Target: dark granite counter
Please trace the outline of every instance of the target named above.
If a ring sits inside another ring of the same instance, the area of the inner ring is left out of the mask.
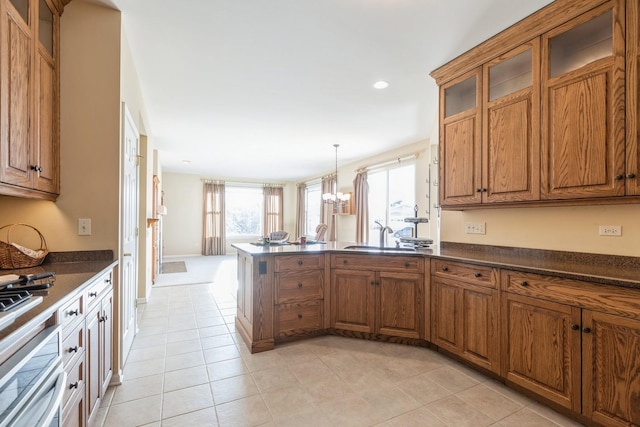
[[[0,275],[13,274],[17,275],[50,272],[55,273],[55,281],[52,282],[53,286],[46,290],[31,292],[36,296],[43,296],[42,302],[15,320],[15,322],[0,331],[0,354],[13,341],[23,328],[32,326],[44,321],[53,315],[56,310],[82,292],[85,286],[89,284],[93,279],[112,269],[117,265],[117,261],[113,259],[113,251],[102,251],[65,252],[49,254],[42,265],[26,269],[0,270]]]
[[[518,248],[444,242],[429,249],[419,249],[414,252],[386,250],[381,253],[391,256],[421,256],[467,262],[532,273],[537,273],[598,283],[640,289],[640,257],[633,257]],[[232,244],[237,249],[254,256],[305,253],[341,252],[379,254],[379,250],[346,249],[346,247],[356,244],[347,242],[326,242],[325,244],[299,245],[278,245],[260,246],[252,244]]]

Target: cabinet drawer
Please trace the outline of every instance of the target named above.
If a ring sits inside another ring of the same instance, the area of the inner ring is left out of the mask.
[[[88,286],[86,291],[87,299],[87,303],[89,307],[92,307],[96,302],[100,300],[102,294],[111,289],[112,285],[111,272],[108,272],[96,279],[92,284]]]
[[[312,255],[279,256],[275,258],[275,271],[278,272],[288,270],[299,270],[320,269],[324,268],[324,254],[314,254]]]
[[[291,304],[278,306],[275,313],[276,319],[276,337],[284,337],[296,335],[306,331],[313,331],[322,329],[323,309],[323,305],[319,300],[316,304]]]
[[[85,376],[84,369],[84,358],[81,358],[70,368],[65,369],[67,376],[67,383],[66,383],[62,401],[62,406],[64,409],[68,402],[72,401],[73,397],[79,393],[84,393]]]
[[[373,271],[397,271],[422,273],[424,269],[423,257],[400,256],[394,255],[362,255],[340,254],[333,254],[331,257],[331,268],[363,269]]]
[[[83,356],[85,348],[85,337],[84,322],[80,322],[72,332],[63,340],[62,347],[62,355],[63,365],[65,369],[75,362],[79,357]]]
[[[63,336],[65,336],[72,331],[76,324],[80,319],[84,319],[84,314],[85,316],[83,301],[83,296],[81,295],[70,302],[60,309],[58,313],[59,324],[62,326]]]
[[[473,284],[487,287],[496,288],[498,283],[498,270],[491,267],[450,261],[438,259],[432,259],[432,267],[431,271],[432,275],[452,279],[461,280]]]
[[[275,296],[277,304],[289,302],[300,302],[324,298],[323,297],[324,270],[310,270],[308,271],[284,271],[276,274],[276,291]]]
[[[528,273],[502,270],[501,277],[501,286],[504,291],[543,299],[569,305],[632,318],[640,319],[640,290],[608,285],[603,285],[571,279]]]

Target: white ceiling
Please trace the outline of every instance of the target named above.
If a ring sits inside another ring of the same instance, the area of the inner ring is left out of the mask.
[[[437,87],[428,74],[434,69],[547,4],[550,0],[149,0],[109,0],[122,13],[125,32],[131,46],[148,114],[147,132],[159,152],[163,170],[236,180],[259,180],[267,182],[298,181],[333,171],[335,161],[333,144],[339,143],[339,160],[342,165],[430,137],[437,122]],[[391,84],[386,90],[372,89],[372,83],[383,78]]]

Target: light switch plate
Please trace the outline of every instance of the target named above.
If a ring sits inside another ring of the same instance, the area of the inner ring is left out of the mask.
[[[465,230],[466,234],[485,234],[485,224],[484,222],[476,223],[466,222],[465,225]]]
[[[87,236],[91,235],[91,219],[78,219],[78,235],[83,236]]]

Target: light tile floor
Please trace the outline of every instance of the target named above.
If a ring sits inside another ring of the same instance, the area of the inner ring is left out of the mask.
[[[131,426],[411,426],[504,426],[576,426],[580,425],[478,373],[429,349],[331,336],[321,337],[278,346],[275,350],[252,355],[234,329],[235,298],[229,288],[217,290],[213,283],[154,288],[149,301],[141,310],[140,328],[125,366],[123,385],[109,388],[99,412],[98,425],[122,427]]]

